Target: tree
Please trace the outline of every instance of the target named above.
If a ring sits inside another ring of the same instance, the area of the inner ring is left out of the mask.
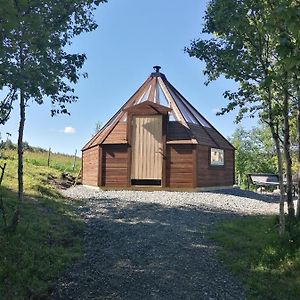
[[[283,233],[284,215],[284,190],[282,174],[283,162],[281,148],[284,144],[286,168],[288,175],[288,210],[290,215],[294,216],[294,209],[291,194],[291,170],[289,130],[290,112],[290,77],[285,64],[278,52],[280,43],[277,36],[272,28],[275,11],[283,0],[246,0],[242,1],[234,0],[211,0],[206,11],[203,33],[211,35],[209,39],[200,39],[193,42],[187,51],[190,55],[205,61],[206,65],[205,73],[208,77],[207,84],[223,75],[228,79],[232,79],[239,83],[238,91],[225,91],[224,95],[229,101],[228,106],[222,110],[223,114],[238,107],[237,121],[246,116],[252,117],[258,113],[262,121],[266,122],[270,127],[276,150],[278,162],[278,170],[280,181],[281,198],[280,205],[280,232]],[[281,138],[282,129],[284,136],[283,142]]]
[[[13,100],[19,99],[20,117],[18,143],[18,191],[19,203],[23,202],[23,134],[24,130],[26,106],[30,99],[41,105],[45,100],[51,101],[52,107],[51,112],[52,116],[61,113],[68,113],[66,105],[77,100],[72,86],[77,83],[80,75],[86,76],[86,74],[80,74],[79,71],[82,67],[86,58],[85,54],[69,54],[66,49],[71,43],[72,38],[82,33],[94,30],[98,27],[93,18],[93,12],[99,4],[106,0],[63,0],[59,1],[53,0],[0,0],[0,80],[0,89],[8,89],[14,96]],[[13,227],[15,227],[19,219],[19,206],[15,211]]]
[[[291,113],[296,121],[298,129],[297,133],[298,163],[298,192],[297,215],[300,218],[300,62],[300,35],[299,31],[300,25],[300,2],[297,0],[281,0],[276,3],[278,5],[274,6],[273,0],[269,4],[273,7],[273,12],[270,24],[269,25],[269,29],[278,40],[277,53],[285,67],[286,74],[288,75],[290,82],[290,88],[287,92],[291,99],[292,110]]]
[[[94,135],[98,133],[102,127],[103,124],[101,123],[103,122],[97,121],[95,127]]]
[[[272,140],[270,129],[262,124],[261,123],[259,127],[255,127],[250,130],[246,130],[240,126],[236,129],[232,136],[230,140],[236,149],[235,160],[235,172],[238,177],[239,185],[247,185],[247,174],[252,173],[272,173],[277,172],[276,159],[276,152],[272,143],[269,142]]]

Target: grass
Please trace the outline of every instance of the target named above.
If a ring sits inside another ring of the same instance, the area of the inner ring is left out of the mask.
[[[25,199],[21,209],[21,219],[15,234],[5,231],[3,219],[0,215],[0,246],[1,250],[0,261],[0,299],[46,299],[51,292],[55,281],[66,266],[81,256],[81,249],[83,222],[74,214],[74,209],[79,203],[62,198],[53,186],[49,182],[49,178],[60,177],[62,171],[70,171],[75,175],[79,171],[80,165],[73,173],[71,169],[73,160],[72,156],[60,155],[52,155],[52,163],[50,167],[47,166],[47,153],[24,152],[24,181]],[[10,221],[17,202],[17,153],[12,150],[1,150],[0,165],[6,162],[7,166],[3,182],[0,188],[0,196],[3,200],[8,221]]]
[[[233,272],[243,283],[246,289],[247,299],[299,299],[300,291],[300,224],[296,221],[287,221],[287,235],[283,238],[278,237],[277,218],[272,216],[259,216],[255,217],[248,217],[219,224],[211,237],[220,245],[219,252],[220,257],[229,270]]]

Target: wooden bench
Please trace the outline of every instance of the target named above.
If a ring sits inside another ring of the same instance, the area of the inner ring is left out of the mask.
[[[269,186],[275,187],[279,186],[279,176],[276,174],[258,173],[254,173],[252,174],[248,174],[247,177],[247,186],[249,191],[250,184],[252,184],[256,187],[271,187]],[[298,183],[293,177],[293,193],[294,197],[296,193],[296,189],[298,185]],[[285,179],[283,183],[285,187],[286,185],[286,181]]]
[[[258,173],[253,173],[255,174],[248,174],[247,177],[248,190],[250,186],[250,184],[252,184],[256,187],[268,187],[272,186],[274,187],[279,186],[279,178],[277,174]]]

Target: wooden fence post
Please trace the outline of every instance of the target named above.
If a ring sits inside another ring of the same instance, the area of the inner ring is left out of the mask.
[[[73,166],[73,172],[75,169],[76,161],[77,149],[75,149],[74,159]]]
[[[3,197],[2,199],[2,194],[1,192],[0,199],[0,209],[2,212],[2,217],[5,228],[7,228],[7,218],[6,211],[4,206]],[[0,166],[1,170],[0,183],[1,186],[2,182],[3,179],[6,166],[6,164],[5,162],[3,166]]]
[[[0,166],[1,170],[2,170],[0,178],[0,184],[1,186],[2,182],[5,170],[6,166],[6,164],[5,162],[3,166]]]
[[[48,158],[47,165],[49,168],[50,164],[50,160],[51,152],[51,148],[49,146],[48,154]]]

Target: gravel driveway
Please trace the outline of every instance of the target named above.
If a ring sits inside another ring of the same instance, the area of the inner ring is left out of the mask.
[[[64,195],[73,198],[87,199],[84,206],[80,207],[80,213],[87,225],[84,239],[85,253],[81,261],[67,270],[58,283],[52,299],[179,299],[245,299],[244,293],[240,283],[221,265],[216,256],[216,245],[207,238],[207,234],[216,222],[234,217],[239,217],[250,214],[270,214],[278,212],[278,204],[276,199],[250,192],[235,189],[209,193],[157,192],[119,191],[100,192],[81,186],[62,191]]]

